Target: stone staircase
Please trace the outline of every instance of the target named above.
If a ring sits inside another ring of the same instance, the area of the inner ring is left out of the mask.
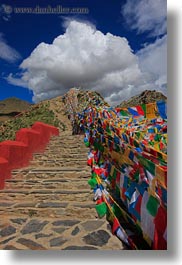
[[[12,178],[6,181],[5,189],[0,191],[0,249],[14,250],[19,249],[24,250],[28,249],[35,250],[118,250],[124,249],[122,243],[111,233],[109,223],[104,219],[98,219],[94,206],[93,198],[93,194],[87,182],[90,175],[90,168],[86,163],[88,150],[84,145],[83,140],[83,136],[72,136],[70,128],[66,132],[61,132],[59,137],[52,138],[44,153],[35,155],[29,167],[13,171]]]

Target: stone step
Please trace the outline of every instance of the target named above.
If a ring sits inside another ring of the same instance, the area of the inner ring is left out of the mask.
[[[67,142],[71,142],[76,144],[80,144],[80,145],[84,144],[84,137],[75,137],[73,136],[69,137],[71,136],[62,135],[61,137],[59,136],[60,137],[51,138],[48,144],[49,145],[51,143],[55,144],[55,145],[59,142],[65,143]]]
[[[16,209],[25,208],[40,208],[44,209],[51,208],[63,208],[76,209],[80,208],[84,209],[89,208],[95,208],[95,203],[81,202],[76,202],[76,203],[72,201],[71,202],[69,201],[60,202],[59,200],[42,200],[41,198],[37,198],[37,199],[33,201],[27,200],[23,202],[16,201],[16,200],[9,202],[1,200],[0,201],[0,211],[2,211],[4,209],[10,209],[16,212]]]
[[[50,180],[59,179],[60,181],[64,181],[77,179],[77,181],[84,179],[86,179],[86,180],[90,178],[90,171],[76,172],[53,172],[47,172],[45,175],[45,172],[41,173],[41,172],[36,173],[32,173],[30,168],[30,170],[14,171],[10,180],[6,180],[7,182],[11,181],[15,181],[19,179],[24,180],[34,181],[41,180]]]
[[[84,143],[80,142],[79,139],[78,140],[73,142],[74,141],[66,141],[68,140],[54,142],[50,142],[49,145],[47,145],[46,149],[52,146],[62,147],[67,146],[83,147],[85,147]]]
[[[95,204],[91,204],[86,201],[82,202],[77,201],[77,203],[72,199],[66,200],[63,202],[50,200],[52,201],[47,200],[43,200],[43,202],[40,198],[36,198],[38,199],[33,201],[27,200],[23,202],[18,202],[14,201],[14,203],[0,201],[0,214],[4,216],[5,215],[10,216],[14,215],[19,216],[24,215],[24,217],[32,216],[41,217],[52,217],[56,218],[61,216],[62,217],[67,217],[78,218],[82,220],[83,220],[83,218],[89,219],[90,218],[95,217]]]
[[[84,171],[90,172],[90,167],[86,165],[85,168],[81,167],[54,167],[55,168],[50,167],[46,167],[32,168],[34,167],[30,168],[29,169],[29,173],[56,173],[61,172],[59,173],[64,172],[86,172]]]
[[[12,171],[13,176],[15,176],[17,174],[30,174],[34,173],[39,174],[45,173],[51,175],[49,174],[67,173],[71,173],[69,174],[75,173],[86,174],[90,173],[90,167],[86,165],[85,167],[53,167],[55,168],[49,167],[28,167],[23,169],[19,169]]]
[[[11,179],[6,180],[4,190],[0,190],[0,222],[0,249],[17,249],[34,250],[53,249],[57,250],[64,249],[103,249],[121,249],[122,245],[117,238],[113,239],[112,233],[108,230],[106,221],[96,219],[95,202],[93,202],[93,192],[87,182],[90,177],[90,168],[87,164],[87,154],[89,149],[85,147],[83,140],[84,136],[72,136],[72,131],[60,132],[60,136],[52,138],[44,153],[35,153],[32,161],[29,166],[21,169],[13,170]]]
[[[65,135],[67,134],[63,135],[61,132],[60,135],[61,136],[52,137],[49,142],[50,143],[48,144],[53,143],[57,144],[57,142],[62,142],[64,143],[66,141],[73,142],[81,144],[85,143],[84,142],[84,136],[79,136]]]
[[[77,154],[88,153],[89,149],[87,148],[73,148],[69,146],[68,148],[62,148],[60,149],[56,147],[57,148],[53,147],[55,148],[50,148],[46,150],[46,154],[50,154],[55,153],[53,154],[59,155],[59,154],[64,152],[67,153],[73,153]]]
[[[65,136],[61,136],[63,137],[57,137],[53,139],[50,139],[49,144],[47,145],[53,144],[57,145],[59,143],[65,144],[66,143],[71,143],[75,144],[84,145],[84,137],[79,138],[81,137],[79,137],[69,138]]]
[[[77,150],[79,151],[71,149],[65,149],[61,151],[63,152],[59,152],[55,149],[56,150],[47,150],[44,154],[36,153],[32,156],[38,157],[36,156],[41,157],[41,155],[43,156],[47,156],[52,158],[52,155],[56,156],[56,158],[64,156],[68,156],[72,155],[84,157],[88,154],[89,150],[87,149],[80,151],[80,149]]]
[[[88,148],[77,146],[66,145],[62,146],[53,147],[55,146],[49,146],[49,148],[48,148],[44,151],[49,153],[52,152],[57,152],[55,153],[67,151],[68,152],[74,151],[74,152],[76,151],[78,153],[83,152],[87,152],[89,151]]]
[[[25,201],[21,203],[19,202],[15,203],[17,202],[12,203],[8,202],[0,201],[0,211],[7,210],[15,211],[16,213],[16,209],[23,209],[28,208],[32,209],[33,208],[50,209],[54,209],[65,208],[70,210],[71,209],[75,209],[75,211],[79,209],[95,209],[95,204],[93,203],[87,203],[77,202],[76,204],[73,202],[67,201],[63,202],[57,201],[44,201],[38,200],[33,202],[27,201]]]
[[[32,162],[34,160],[51,160],[55,161],[64,160],[62,159],[67,160],[76,161],[80,160],[78,161],[87,161],[86,156],[85,154],[68,154],[62,153],[64,154],[60,154],[59,158],[57,157],[54,159],[46,154],[42,155],[34,155]]]
[[[67,166],[65,167],[72,166],[74,164],[75,167],[85,167],[87,165],[86,162],[87,161],[66,161],[60,160],[54,161],[42,160],[44,161],[40,160],[34,160],[30,162],[30,166],[34,166],[33,167],[37,166],[41,166],[50,167],[54,168],[56,166],[63,167]]]
[[[67,162],[72,161],[73,163],[76,162],[84,162],[86,163],[87,161],[86,156],[87,154],[83,155],[85,156],[80,157],[79,154],[74,154],[74,156],[69,154],[65,154],[61,155],[58,159],[56,155],[47,156],[47,155],[40,157],[42,156],[34,156],[32,160],[29,162],[36,161],[40,161],[44,162],[42,161],[59,162]]]
[[[55,146],[58,148],[66,147],[75,148],[80,148],[84,147],[82,148],[88,148],[83,144],[85,143],[81,143],[77,142],[80,140],[73,142],[71,142],[66,140],[63,142],[60,141],[56,142],[50,142],[48,146],[47,145],[46,150],[52,147],[56,147]]]
[[[25,189],[31,189],[33,188],[34,190],[41,189],[69,189],[71,186],[71,189],[89,189],[89,186],[86,180],[63,180],[59,181],[59,180],[54,181],[52,180],[48,180],[40,181],[42,180],[36,181],[29,181],[23,180],[25,181],[18,181],[12,182],[10,181],[6,182],[5,188],[8,189],[12,190]]]
[[[44,180],[53,181],[56,179],[58,179],[63,182],[75,180],[76,179],[77,181],[82,180],[80,181],[85,180],[87,183],[87,181],[90,177],[90,173],[89,171],[77,172],[46,172],[48,173],[42,172],[34,173],[30,173],[26,171],[21,171],[23,172],[18,172],[13,174],[11,179],[10,180],[15,181],[20,179],[24,181],[33,181],[31,182],[38,181],[42,181]],[[7,180],[7,184],[8,182],[9,180]]]
[[[84,138],[73,138],[75,139],[68,138],[64,136],[64,137],[59,138],[51,139],[48,145],[48,146],[52,144],[56,145],[60,143],[60,144],[64,144],[71,143],[77,145],[84,145]]]
[[[69,129],[66,130],[62,132],[61,132],[59,136],[53,136],[52,135],[51,140],[54,139],[52,140],[62,138],[63,135],[66,139],[73,139],[80,138],[78,139],[83,138],[84,138],[84,137],[83,133],[82,135],[72,135],[72,130],[67,130]]]
[[[90,151],[89,150],[88,148],[73,148],[70,146],[66,147],[59,148],[55,147],[57,148],[53,147],[55,148],[50,148],[45,151],[46,155],[50,155],[54,154],[58,156],[65,153],[66,154],[75,153],[73,154],[78,154],[78,155],[80,154],[84,155],[82,154],[86,154]]]
[[[79,140],[80,143],[84,143],[81,141],[84,141],[84,135],[80,136],[81,135],[72,135],[67,133],[69,132],[62,133],[64,132],[60,132],[60,135],[58,136],[52,137],[50,138],[50,142],[54,142],[56,143],[58,141],[62,141],[66,140],[76,142]]]
[[[14,185],[18,184],[20,185],[26,183],[31,185],[35,185],[43,183],[54,183],[58,184],[63,183],[70,183],[71,181],[72,185],[74,183],[86,183],[87,179],[89,179],[89,176],[80,176],[80,178],[65,178],[65,176],[63,175],[59,175],[59,179],[58,176],[54,176],[53,178],[43,179],[45,178],[40,179],[40,178],[35,179],[37,178],[33,175],[32,174],[33,178],[28,178],[30,179],[24,178],[19,178],[19,180],[17,175],[17,178],[7,179],[6,181],[6,185],[9,184],[14,184]]]
[[[87,193],[91,190],[90,189],[78,190],[80,189],[76,190],[57,190],[59,189],[53,190],[48,188],[46,189],[34,189],[34,186],[31,191],[30,189],[26,190],[28,189],[15,190],[10,189],[0,190],[0,194],[8,194],[6,193],[11,194],[9,193],[18,194],[22,194],[26,195],[33,194],[66,194],[64,195],[69,194],[82,194]]]
[[[96,215],[95,209],[91,207],[87,208],[81,208],[76,207],[72,208],[66,208],[62,207],[58,208],[57,207],[53,207],[42,208],[42,206],[44,207],[45,204],[38,204],[41,206],[33,207],[18,207],[13,209],[9,208],[2,210],[0,208],[0,214],[4,216],[4,215],[8,215],[11,216],[16,214],[16,216],[31,217],[33,216],[41,218],[49,217],[60,218],[58,217],[70,218],[73,220],[77,218],[81,220],[86,219],[86,220],[95,217]]]
[[[87,160],[88,155],[88,151],[86,152],[87,151],[81,152],[73,152],[73,150],[68,151],[70,152],[64,150],[59,156],[60,159],[68,157],[66,158],[70,159],[69,158],[79,159],[77,160],[81,159],[85,159],[86,162]],[[60,153],[56,152],[47,152],[45,156],[43,157],[47,157],[51,159],[56,159],[58,158],[58,154]],[[40,158],[40,156],[35,156],[35,158],[38,157],[36,158]]]
[[[58,159],[54,159],[47,157],[42,157],[37,158],[35,160],[35,158],[31,161],[29,162],[39,162],[39,161],[43,162],[52,163],[60,162],[64,163],[62,162],[66,163],[71,162],[72,164],[75,163],[85,163],[88,161],[84,158],[78,159],[77,157],[63,158],[62,157]]]
[[[37,191],[33,190],[30,192],[27,190],[16,191],[12,190],[6,191],[4,193],[0,192],[0,199],[1,203],[6,203],[19,202],[25,201],[29,201],[31,203],[39,201],[39,202],[46,201],[58,201],[63,202],[67,201],[77,203],[81,203],[85,202],[89,203],[93,202],[93,194],[88,192],[86,189],[85,192],[80,192],[76,191],[72,192],[68,191],[62,192],[64,191],[59,191],[55,192],[51,190],[38,190]]]
[[[61,144],[65,145],[70,144],[76,145],[85,146],[84,142],[84,138],[80,138],[68,139],[68,138],[64,136],[61,138],[51,139],[48,144],[47,146],[52,145],[56,145],[54,146]]]
[[[43,200],[43,201],[40,199],[35,200],[37,201],[31,202],[28,200],[25,201],[21,203],[19,201],[9,202],[1,200],[0,201],[0,210],[2,210],[4,208],[8,209],[9,208],[13,208],[11,209],[18,208],[30,208],[34,207],[39,208],[49,208],[47,207],[56,208],[67,208],[65,207],[74,208],[85,208],[83,209],[90,208],[95,208],[95,203],[81,202],[76,202],[65,201],[63,202],[50,200],[48,201]]]
[[[61,137],[63,138],[58,138],[53,140],[51,139],[48,144],[47,146],[54,145],[55,145],[55,146],[60,144],[64,145],[68,145],[70,143],[74,145],[80,146],[84,146],[84,141],[83,139],[79,139],[79,138],[73,140],[69,139],[66,139],[66,137]]]
[[[60,156],[60,160],[59,158],[58,160],[56,155],[51,155],[51,158],[44,156],[41,160],[41,157],[34,157],[29,163],[33,162],[34,161],[42,162],[51,161],[55,161],[55,163],[62,162],[65,160],[66,161],[70,161],[74,162],[72,164],[73,166],[75,162],[79,162],[83,164],[84,163],[86,167],[87,163],[87,159],[85,159],[85,158],[87,154],[86,153],[85,157],[80,157],[79,154],[75,154],[74,157],[69,155],[70,154],[65,155],[64,153],[64,156]]]

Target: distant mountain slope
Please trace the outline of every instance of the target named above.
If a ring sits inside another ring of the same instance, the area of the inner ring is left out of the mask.
[[[81,111],[89,106],[100,105],[108,105],[104,100],[100,94],[94,91],[89,91],[73,88],[68,91],[64,96],[60,96],[47,100],[42,101],[37,104],[32,105],[26,102],[13,98],[2,101],[0,101],[0,142],[4,140],[11,139],[15,139],[15,135],[16,131],[22,128],[30,127],[35,121],[41,121],[54,126],[59,127],[60,131],[63,131],[67,129],[72,125],[68,123],[68,119],[67,119],[69,112],[67,107],[67,103],[71,103],[74,113]],[[14,118],[13,119],[13,115],[10,115],[9,111],[20,113],[18,117]]]
[[[17,112],[18,113],[23,111],[28,110],[31,105],[29,102],[19,99],[15,97],[11,97],[13,98],[8,98],[4,100],[1,100],[0,103],[0,114],[9,114],[13,112]]]
[[[54,126],[59,127],[60,131],[66,130],[72,125],[68,123],[67,117],[70,111],[74,113],[81,112],[86,108],[90,106],[110,106],[97,91],[90,91],[73,88],[68,91],[64,96],[61,96],[40,102],[37,104],[32,105],[25,101],[20,100],[16,98],[11,98],[6,100],[0,101],[0,141],[11,139],[15,139],[15,132],[21,128],[29,127],[36,121],[41,121]],[[122,102],[120,106],[123,107],[133,106],[156,101],[161,100],[161,99],[166,100],[166,97],[162,93],[155,91],[144,91],[139,95],[131,98],[130,100]],[[18,117],[12,118],[19,113],[21,114]]]
[[[56,98],[56,99],[47,100],[34,105],[30,105],[30,107],[25,111],[21,112],[20,111],[18,116],[14,117],[9,115],[6,116],[6,120],[1,119],[4,116],[0,116],[0,138],[0,142],[8,139],[13,140],[15,139],[15,132],[21,128],[25,128],[30,127],[37,121],[44,122],[48,124],[53,125],[60,128],[62,130],[66,129],[65,128],[64,120],[62,123],[62,115],[58,120],[58,115],[60,110],[60,106],[64,105],[63,104],[60,98]],[[55,110],[53,110],[52,103],[56,104]]]
[[[143,104],[151,103],[162,100],[166,101],[167,99],[167,97],[160,92],[159,92],[155,90],[145,90],[140,94],[132,97],[128,100],[121,102],[119,106],[117,107],[128,107],[135,106]]]

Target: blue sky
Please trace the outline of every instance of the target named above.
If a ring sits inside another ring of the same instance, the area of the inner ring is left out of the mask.
[[[166,0],[109,0],[105,1],[89,0],[44,1],[39,0],[13,1],[4,0],[0,6],[0,100],[9,97],[15,96],[28,101],[38,101],[65,93],[72,86],[80,86],[86,89],[97,89],[110,103],[115,104],[146,89],[156,89],[166,93]],[[45,8],[49,6],[53,8],[59,6],[63,8],[87,8],[88,14],[46,14],[16,13],[16,8]],[[53,42],[58,36],[62,36],[61,40],[57,40],[55,46]],[[38,45],[43,42],[47,45]],[[34,51],[34,56],[29,55]]]

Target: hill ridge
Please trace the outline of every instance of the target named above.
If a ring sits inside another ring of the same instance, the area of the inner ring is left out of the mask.
[[[127,100],[122,101],[117,107],[133,107],[139,105],[151,103],[162,100],[165,101],[167,100],[167,97],[159,91],[153,90],[145,90],[139,94],[134,96]]]

